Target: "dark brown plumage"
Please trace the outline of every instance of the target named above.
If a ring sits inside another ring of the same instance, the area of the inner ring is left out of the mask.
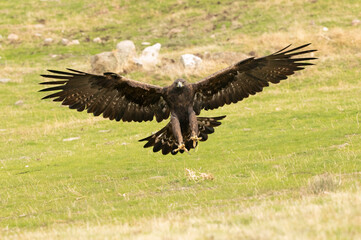
[[[199,141],[206,141],[209,134],[214,133],[214,127],[219,126],[220,122],[225,116],[209,118],[205,117],[197,117],[202,109],[207,110],[215,109],[226,104],[235,103],[249,96],[261,91],[271,83],[278,83],[296,71],[304,69],[305,66],[314,64],[305,61],[317,59],[312,57],[303,58],[297,57],[317,50],[308,50],[296,51],[308,47],[309,43],[289,50],[289,46],[273,54],[259,58],[248,58],[213,74],[196,83],[188,83],[182,79],[175,80],[171,86],[161,87],[131,80],[114,73],[104,73],[104,75],[95,75],[71,69],[67,72],[52,70],[47,70],[56,75],[41,75],[46,78],[58,79],[56,81],[44,82],[40,84],[56,85],[39,91],[58,91],[43,98],[44,99],[50,98],[79,111],[87,110],[88,113],[92,113],[97,116],[103,113],[103,117],[118,121],[151,121],[155,117],[158,122],[166,119],[171,115],[170,122],[162,129],[156,133],[139,141],[148,141],[144,147],[153,147],[154,152],[162,150],[163,154],[182,152],[195,148]]]

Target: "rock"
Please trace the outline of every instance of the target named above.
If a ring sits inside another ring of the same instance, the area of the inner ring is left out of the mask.
[[[323,27],[322,30],[326,32],[329,30],[327,27]]]
[[[64,37],[61,41],[61,44],[65,46],[69,44],[69,40],[65,38]]]
[[[111,131],[108,129],[104,130],[100,130],[97,132],[103,133],[107,133]]]
[[[44,40],[44,44],[47,45],[51,44],[53,41],[53,39],[51,38],[45,38]]]
[[[102,74],[105,72],[119,72],[119,62],[117,56],[116,57],[117,54],[113,52],[104,52],[95,55],[91,58],[91,62],[92,72],[96,74]]]
[[[116,47],[116,56],[118,60],[119,66],[119,71],[122,72],[129,70],[134,64],[134,59],[136,56],[136,48],[133,42],[129,40],[125,40],[118,43]]]
[[[78,140],[81,138],[79,137],[73,137],[69,138],[63,139],[63,141],[71,141]]]
[[[34,28],[38,29],[43,28],[46,26],[43,24],[36,24],[35,23]]]
[[[97,37],[93,39],[93,42],[98,43],[102,43],[102,41],[100,37]]]
[[[15,102],[16,103],[14,104],[19,106],[24,104],[24,101],[23,100],[19,100]]]
[[[351,23],[353,25],[351,26],[356,26],[360,24],[361,22],[359,19],[353,19]],[[1,39],[1,38],[0,37],[0,39]]]
[[[145,70],[149,70],[153,68],[158,64],[159,60],[158,58],[160,49],[161,49],[161,44],[159,43],[157,43],[152,46],[146,47],[142,52],[141,56],[137,59],[135,59],[136,63],[142,66]]]
[[[146,46],[150,45],[150,42],[142,42],[141,45]]]
[[[8,35],[8,40],[10,40],[12,42],[19,40],[19,36],[15,34],[12,33]]]
[[[67,44],[68,46],[73,45],[79,45],[80,44],[79,40],[73,40],[71,41]]]
[[[39,33],[35,33],[34,36],[39,37],[41,37],[43,35]]]
[[[6,78],[1,78],[0,81],[0,83],[5,83],[10,82],[10,79]]]
[[[192,54],[185,54],[181,56],[181,61],[183,65],[186,69],[194,69],[198,67],[202,64],[202,59]]]

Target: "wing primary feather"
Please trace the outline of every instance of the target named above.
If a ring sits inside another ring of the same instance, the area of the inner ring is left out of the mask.
[[[310,57],[312,58],[296,58],[290,59],[295,62],[299,61],[303,61],[314,60],[318,58]]]
[[[297,52],[289,54],[286,55],[289,56],[294,56],[298,55],[305,54],[313,52],[314,52],[318,51],[315,49],[311,49],[313,50],[309,50]]]
[[[82,74],[80,75],[85,75],[86,73],[81,71],[69,68],[65,68],[68,70],[74,72]]]
[[[302,66],[315,65],[314,63],[297,63],[297,66]]]
[[[61,96],[63,92],[61,91],[62,92],[57,92],[46,96],[42,98],[42,100],[45,99],[47,99]]]
[[[45,75],[39,75],[46,78],[61,79],[67,79],[72,78],[68,76],[54,75],[49,75],[43,74]]]
[[[67,81],[52,81],[48,82],[42,82],[38,84],[45,85],[50,85],[63,84],[69,82]]]
[[[52,73],[59,74],[67,75],[74,76],[82,76],[80,74],[76,74],[69,72],[54,70],[46,70]]]
[[[53,91],[62,90],[64,89],[64,85],[62,85],[60,86],[52,87],[39,90],[39,92],[49,91]]]
[[[285,50],[291,46],[293,44],[289,44],[289,45],[274,53],[271,55],[275,55]]]
[[[310,45],[312,43],[307,43],[309,44],[305,44],[295,48],[289,50],[281,53],[279,54],[287,54],[287,53],[301,49]]]

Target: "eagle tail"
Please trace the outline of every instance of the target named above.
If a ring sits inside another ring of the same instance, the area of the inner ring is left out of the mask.
[[[174,150],[178,148],[178,144],[172,132],[172,126],[170,121],[167,125],[157,132],[147,137],[138,141],[147,141],[143,148],[153,147],[153,152],[157,152],[161,150],[163,155],[170,153],[174,154],[178,153]],[[199,135],[202,139],[199,141],[205,141],[208,139],[208,135],[213,133],[215,127],[221,125],[220,119],[221,120],[227,116],[219,116],[217,117],[197,117],[198,125]],[[184,142],[186,147],[188,151],[193,148],[194,148],[193,143],[190,132],[183,136]],[[183,153],[185,151],[181,150],[178,152]]]

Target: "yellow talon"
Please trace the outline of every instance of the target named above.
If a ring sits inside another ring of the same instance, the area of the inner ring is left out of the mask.
[[[193,136],[189,139],[193,140],[193,147],[195,148],[198,141],[202,140],[202,137]]]
[[[187,152],[188,152],[187,148],[186,148],[184,143],[177,146],[179,147],[173,151],[175,152],[179,152],[177,151],[183,150]]]

